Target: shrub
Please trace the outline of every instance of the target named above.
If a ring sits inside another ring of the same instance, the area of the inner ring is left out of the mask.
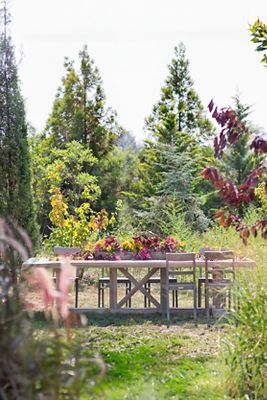
[[[266,399],[267,387],[267,317],[266,308],[267,310],[267,293],[262,274],[256,280],[254,276],[250,276],[248,280],[242,281],[242,285],[237,292],[238,307],[235,313],[235,318],[236,326],[227,342],[226,359],[228,370],[227,387],[231,398],[243,399],[254,399],[261,400]]]
[[[37,292],[43,297],[46,310],[51,309],[50,318],[45,325],[48,329],[45,334],[41,332],[37,335],[34,329],[34,320],[30,318],[26,302],[27,296],[27,287],[25,279],[26,275],[22,275],[20,269],[21,261],[27,258],[30,247],[30,241],[25,233],[0,219],[0,355],[0,398],[4,400],[24,400],[47,399],[53,400],[68,399],[79,399],[81,395],[89,392],[98,376],[100,369],[89,348],[84,347],[79,339],[70,335],[69,327],[72,316],[68,311],[67,302],[70,267],[67,263],[61,270],[59,285],[60,292],[57,292],[48,278],[45,270],[39,269],[35,275],[38,279]],[[58,324],[62,320],[65,324],[66,330],[59,329]],[[58,306],[53,308],[52,303],[56,301]],[[58,311],[56,320],[51,317]],[[34,278],[28,279],[31,284]],[[25,246],[20,245],[21,240]]]

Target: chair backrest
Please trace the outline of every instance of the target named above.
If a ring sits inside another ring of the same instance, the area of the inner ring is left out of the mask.
[[[166,262],[167,274],[170,276],[178,276],[191,275],[193,276],[193,280],[195,283],[196,275],[196,264],[195,260],[196,254],[194,253],[166,253]]]
[[[204,253],[205,259],[205,271],[206,279],[208,279],[208,274],[213,274],[213,278],[220,280],[225,278],[225,274],[229,273],[234,275],[232,276],[235,277],[235,256],[234,252],[230,250],[225,251],[207,251]]]
[[[80,248],[76,247],[69,247],[59,246],[55,246],[54,249],[54,255],[65,256],[72,255],[76,254],[80,252]],[[79,274],[79,270],[77,269],[76,269],[76,276],[77,278]],[[53,276],[55,276],[55,271],[53,271]]]
[[[204,255],[206,259],[211,261],[214,260],[234,260],[235,258],[234,252],[230,250],[226,250],[224,251],[206,251],[205,250]]]
[[[80,248],[76,247],[69,247],[58,246],[54,247],[54,255],[72,255],[80,252]]]
[[[166,253],[166,259],[167,263],[169,261],[195,261],[195,253]]]

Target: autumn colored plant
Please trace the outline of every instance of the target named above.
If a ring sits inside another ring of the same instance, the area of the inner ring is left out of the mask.
[[[141,234],[140,236],[133,238],[135,245],[137,249],[136,254],[137,258],[144,259],[151,259],[151,252],[158,252],[162,253],[180,251],[185,247],[186,243],[182,241],[176,240],[173,236],[169,236],[162,240],[158,235]]]
[[[186,242],[178,240],[171,236],[167,236],[165,239],[160,242],[160,251],[163,252],[178,252],[184,250],[185,246],[186,246]]]
[[[97,241],[95,244],[94,249],[95,258],[119,259],[119,253],[121,248],[118,239],[114,236],[110,236],[102,240]],[[97,253],[104,253],[102,252],[107,253],[106,255],[100,254]]]
[[[246,224],[242,222],[240,215],[236,215],[236,211],[245,204],[251,203],[255,198],[258,185],[265,172],[264,166],[256,169],[245,178],[239,189],[232,180],[223,177],[217,168],[213,167],[207,167],[200,173],[203,177],[211,182],[218,191],[218,194],[224,201],[228,210],[220,210],[215,214],[215,218],[219,218],[219,222],[222,226],[227,228],[231,225],[235,226],[245,245],[250,234],[256,236],[259,230],[263,237],[267,239],[267,219],[260,220],[250,227]],[[249,131],[244,124],[239,121],[234,111],[229,108],[224,108],[220,110],[215,106],[212,99],[208,106],[213,117],[222,128],[219,134],[214,140],[215,157],[221,158],[224,150],[227,146],[235,144],[242,135]],[[258,136],[252,141],[251,146],[256,152],[267,153],[267,140]],[[265,182],[265,194],[267,189],[267,186]]]
[[[132,238],[127,240],[126,240],[121,243],[121,248],[123,251],[130,252],[134,252],[136,249],[135,242]]]
[[[47,247],[62,246],[76,246],[82,248],[86,248],[88,242],[94,241],[99,237],[101,233],[106,231],[108,227],[113,225],[115,221],[115,217],[114,214],[108,215],[107,211],[103,209],[99,212],[95,212],[88,201],[83,202],[80,206],[75,208],[74,212],[70,212],[68,205],[63,196],[59,188],[54,188],[51,197],[51,205],[52,209],[49,215],[51,221],[53,225],[50,236],[45,240],[45,244]]]

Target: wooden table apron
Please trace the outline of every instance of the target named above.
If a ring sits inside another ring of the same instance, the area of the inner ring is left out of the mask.
[[[109,293],[110,297],[110,311],[119,311],[126,302],[139,290],[153,303],[158,311],[165,312],[167,305],[167,294],[166,287],[167,279],[166,260],[120,260],[116,261],[98,260],[71,260],[71,265],[79,269],[105,268],[110,270],[110,289]],[[118,270],[132,282],[133,288],[118,303],[117,296],[117,274]],[[59,273],[61,266],[60,261],[37,260],[37,259],[32,258],[23,263],[23,268],[36,267],[55,269],[57,274]],[[159,269],[160,273],[160,303],[147,291],[145,290],[144,285]],[[140,269],[144,268],[149,270],[139,282],[128,270],[129,268],[134,269]],[[251,260],[242,260],[234,262],[236,267],[251,267],[255,266],[255,262]],[[174,261],[175,266],[182,266],[191,265],[191,261],[186,261],[180,262]],[[204,268],[205,262],[201,260],[197,260],[196,263],[197,268]],[[226,264],[223,260],[222,264]]]

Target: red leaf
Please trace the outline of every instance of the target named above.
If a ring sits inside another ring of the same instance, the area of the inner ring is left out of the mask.
[[[208,103],[208,108],[210,112],[212,112],[214,105],[213,99],[212,98],[209,104]]]

